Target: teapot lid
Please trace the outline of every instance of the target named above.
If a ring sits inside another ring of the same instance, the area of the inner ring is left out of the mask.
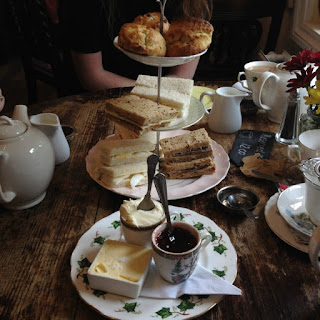
[[[6,116],[1,116],[0,119],[0,140],[2,140],[16,137],[22,135],[27,129],[27,128],[26,124],[18,120],[13,120]]]

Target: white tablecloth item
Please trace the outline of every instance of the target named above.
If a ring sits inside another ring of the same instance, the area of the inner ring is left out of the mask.
[[[209,295],[213,294],[236,295],[241,295],[241,290],[198,264],[191,277],[187,280],[178,284],[172,284],[162,279],[153,263],[152,263],[149,270],[145,283],[139,296],[154,298],[177,298],[184,294],[195,295]]]

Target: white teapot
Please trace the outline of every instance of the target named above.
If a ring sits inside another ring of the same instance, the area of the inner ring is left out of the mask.
[[[288,80],[294,77],[290,72],[284,69],[282,64],[275,65],[277,66],[265,72],[256,80],[252,95],[254,103],[259,107],[265,110],[270,121],[277,123],[281,123],[284,111],[287,105],[289,93],[285,91],[289,90],[287,86]]]
[[[55,166],[55,160],[54,151],[51,143],[47,136],[38,129],[31,125],[27,113],[27,107],[23,105],[17,105],[14,110],[12,119],[6,116],[0,116],[0,204],[10,209],[19,210],[29,208],[41,202],[45,197],[47,188],[51,182]]]

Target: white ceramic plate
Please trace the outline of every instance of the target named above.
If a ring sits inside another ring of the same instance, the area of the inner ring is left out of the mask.
[[[299,184],[291,186],[281,193],[277,202],[278,209],[281,215],[284,219],[292,228],[306,236],[311,237],[313,232],[316,227],[311,221],[305,207],[305,191],[306,187],[304,182],[303,184]]]
[[[167,179],[168,199],[171,200],[180,199],[193,196],[204,192],[219,184],[226,176],[230,167],[229,157],[221,145],[212,140],[212,145],[216,169],[214,173],[210,175],[204,175],[198,178],[182,179]],[[147,185],[138,186],[134,188],[125,187],[117,188],[109,188],[100,180],[96,170],[97,167],[101,166],[99,159],[99,155],[97,143],[89,152],[86,158],[86,168],[91,178],[103,187],[116,193],[132,198],[143,198],[147,190]],[[179,130],[175,131],[160,132],[160,139],[180,135],[189,132],[188,130]],[[151,195],[153,199],[160,200],[154,186],[152,186]]]
[[[163,131],[176,130],[186,128],[191,126],[199,121],[203,116],[205,112],[204,108],[200,101],[197,99],[193,97],[191,97],[190,102],[188,116],[180,121],[173,125],[168,125],[168,126],[155,129],[155,131]]]
[[[125,50],[119,46],[118,42],[118,38],[117,36],[114,40],[114,46],[121,51],[126,55],[132,59],[144,64],[147,65],[159,67],[170,67],[179,65],[184,64],[188,62],[190,62],[198,57],[199,57],[207,52],[207,49],[195,55],[188,56],[182,57],[165,57],[147,56],[133,53],[129,51]]]
[[[282,217],[278,211],[277,206],[278,197],[278,193],[275,193],[267,202],[265,208],[265,215],[266,221],[272,231],[282,240],[291,246],[303,252],[308,253],[308,245],[300,241],[299,237],[292,232],[292,230]]]
[[[192,319],[205,313],[218,303],[223,297],[223,295],[190,296],[183,296],[177,299],[159,299],[138,297],[134,299],[98,291],[92,290],[86,281],[88,266],[94,259],[105,239],[120,240],[120,225],[119,210],[93,225],[79,240],[71,256],[71,279],[81,298],[89,305],[103,315],[115,319],[129,320],[154,319],[165,319],[167,314],[169,319]],[[233,283],[237,274],[237,257],[236,252],[227,234],[210,219],[190,210],[178,207],[170,206],[170,211],[176,211],[182,214],[185,222],[195,225],[199,230],[204,228],[213,234],[214,240],[200,253],[199,262],[202,266],[222,277],[230,283]]]

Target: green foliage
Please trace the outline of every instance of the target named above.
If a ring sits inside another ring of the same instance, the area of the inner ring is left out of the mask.
[[[217,253],[221,254],[226,250],[228,249],[223,245],[221,244],[217,246],[214,246],[214,251],[219,252]]]
[[[133,302],[135,303],[126,303],[124,307],[124,309],[128,312],[135,312],[135,309],[137,305],[137,302]]]
[[[101,290],[95,290],[94,289],[93,294],[98,297],[102,296],[106,294],[106,292]]]
[[[218,276],[220,277],[224,277],[226,275],[225,271],[221,270],[213,269],[212,272]]]
[[[161,316],[162,319],[164,319],[172,315],[172,311],[171,313],[170,308],[164,308],[163,306],[163,308],[155,313],[160,316]]]
[[[215,235],[215,232],[209,231],[210,235],[211,233],[212,238],[211,242],[213,242],[219,238]]]
[[[199,230],[199,231],[204,229],[204,227],[202,223],[199,222],[195,224],[194,227]]]
[[[118,229],[116,228],[120,227],[121,223],[120,221],[114,221],[113,220],[112,225],[114,228],[114,229]]]
[[[100,245],[104,245],[103,244],[105,240],[105,238],[101,236],[94,238],[94,243],[96,243]]]
[[[85,267],[89,268],[91,264],[91,262],[86,258],[83,259],[79,261],[78,262],[80,268],[87,268]]]
[[[183,312],[189,309],[193,309],[195,307],[195,303],[190,302],[192,301],[187,300],[183,300],[178,306],[179,309]]]

